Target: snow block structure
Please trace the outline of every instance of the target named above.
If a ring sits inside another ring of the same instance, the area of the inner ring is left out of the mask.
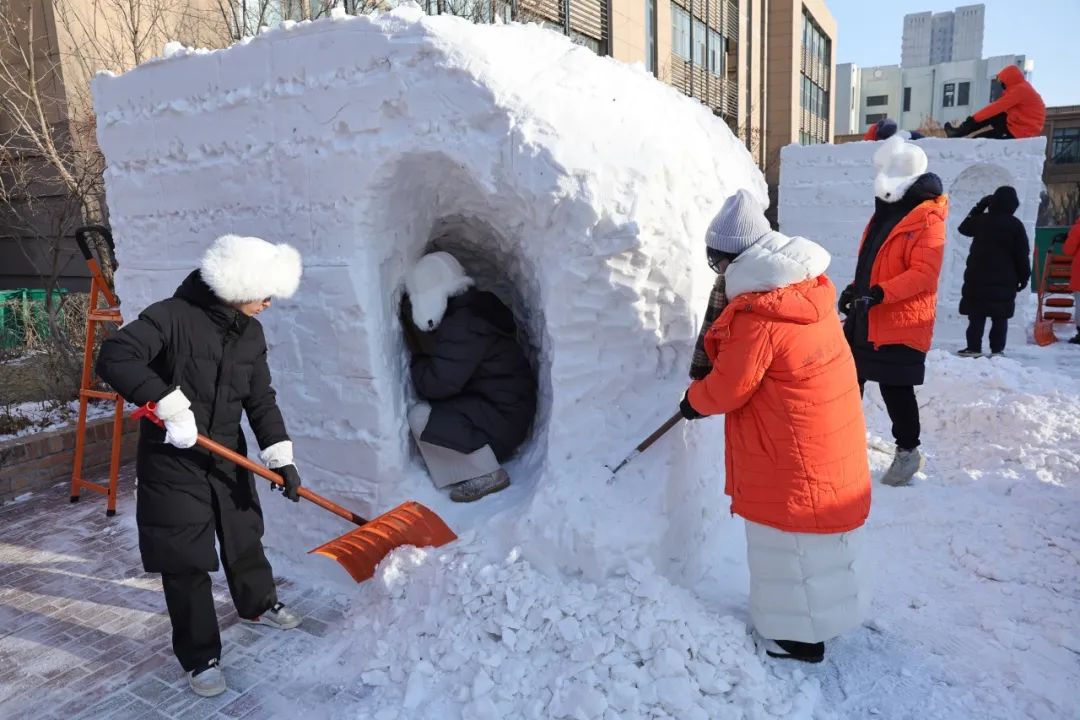
[[[786,146],[781,152],[779,224],[782,232],[804,236],[823,244],[834,256],[829,275],[840,289],[854,277],[860,238],[874,210],[874,169],[872,158],[880,143],[858,142],[839,145]],[[946,253],[939,288],[938,323],[956,321],[965,266],[972,239],[961,235],[955,230],[978,200],[1003,185],[1015,186],[1021,203],[1016,215],[1024,222],[1032,243],[1042,187],[1042,171],[1045,158],[1045,137],[1013,141],[927,138],[916,142],[928,154],[928,170],[939,175],[950,200]]]
[[[434,494],[412,448],[405,419],[411,392],[398,317],[405,270],[427,249],[453,251],[483,288],[498,291],[512,306],[531,347],[542,395],[532,439],[511,466],[512,489],[481,504],[483,514],[513,506],[509,524],[548,537],[550,560],[585,565],[577,548],[599,557],[607,529],[627,533],[623,522],[598,523],[597,513],[641,515],[631,545],[658,547],[658,510],[670,502],[672,458],[688,454],[681,439],[656,446],[647,464],[620,474],[623,489],[608,487],[605,469],[677,410],[699,321],[713,277],[704,261],[703,232],[725,198],[743,186],[765,201],[766,184],[749,155],[719,119],[643,71],[596,55],[539,26],[477,26],[455,18],[425,16],[414,5],[380,16],[288,24],[221,52],[173,49],[169,55],[118,77],[100,76],[93,85],[100,143],[107,161],[107,193],[120,266],[116,284],[127,317],[173,291],[214,237],[229,232],[293,243],[304,255],[305,272],[298,295],[264,314],[274,379],[307,484],[362,509],[380,512],[409,496],[435,506],[459,530],[478,520]],[[306,508],[296,525],[309,543],[327,539],[325,515]],[[705,464],[719,468],[720,442],[712,442]],[[624,537],[610,539],[622,555],[634,554]]]

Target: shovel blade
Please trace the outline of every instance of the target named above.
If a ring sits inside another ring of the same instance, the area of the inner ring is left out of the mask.
[[[456,539],[456,535],[437,514],[419,503],[408,501],[355,529],[309,552],[328,557],[340,563],[358,584],[373,576],[379,562],[397,547],[408,545],[420,547],[440,547]]]
[[[1036,320],[1034,327],[1034,339],[1037,345],[1045,347],[1058,341],[1054,329],[1054,322],[1045,320]]]

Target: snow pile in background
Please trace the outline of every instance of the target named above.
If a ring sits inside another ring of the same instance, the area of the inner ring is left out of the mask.
[[[555,581],[530,566],[515,549],[502,561],[490,562],[477,553],[471,538],[463,538],[450,553],[409,548],[396,551],[382,566],[366,592],[372,606],[352,615],[348,640],[311,669],[318,677],[364,687],[367,716],[380,720],[459,717],[465,720],[500,720],[507,718],[596,720],[619,718],[671,717],[683,720],[735,720],[748,717],[806,717],[818,700],[817,682],[772,683],[741,621],[708,614],[689,593],[671,586],[648,566],[630,563],[627,572],[598,585],[575,579]]]
[[[789,145],[781,150],[781,162],[779,222],[782,232],[804,236],[823,244],[834,256],[828,273],[838,287],[844,287],[853,279],[861,235],[874,210],[873,180],[875,172],[871,156],[880,145],[874,142],[858,142],[839,145]],[[939,288],[938,326],[959,321],[958,305],[971,239],[960,235],[956,229],[978,200],[1002,185],[1014,186],[1021,202],[1016,216],[1024,222],[1032,246],[1042,184],[1042,171],[1045,158],[1046,138],[1040,137],[1021,140],[926,139],[915,142],[928,154],[928,170],[940,176],[950,201],[946,249]],[[1019,295],[1017,325],[1029,323],[1035,315],[1032,295]]]
[[[169,56],[118,77],[98,77],[94,87],[100,143],[108,163],[106,182],[120,268],[116,283],[127,316],[173,290],[214,236],[228,231],[294,243],[305,255],[305,276],[297,295],[265,315],[272,370],[306,484],[364,512],[382,512],[410,496],[435,508],[458,530],[480,526],[545,567],[604,572],[630,558],[650,557],[661,569],[711,533],[726,532],[721,516],[700,514],[702,486],[720,486],[721,442],[693,444],[692,431],[675,431],[610,487],[604,465],[615,463],[677,410],[701,313],[714,276],[703,261],[703,231],[725,198],[743,186],[765,200],[765,180],[721,119],[642,70],[597,55],[535,25],[478,26],[453,17],[428,17],[412,5],[378,17],[342,18],[284,27],[227,50],[200,54],[169,47]],[[412,449],[405,416],[410,390],[396,310],[405,270],[425,249],[454,251],[483,288],[495,289],[514,308],[539,373],[540,407],[532,439],[509,469],[515,485],[498,497],[464,510],[433,490]],[[292,552],[321,543],[336,525],[317,509],[268,504],[269,542]],[[680,472],[694,466],[709,470],[689,481]]]

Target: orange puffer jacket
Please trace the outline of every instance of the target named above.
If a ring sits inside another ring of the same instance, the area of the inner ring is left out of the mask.
[[[982,122],[1001,113],[1006,113],[1009,132],[1017,139],[1035,137],[1042,133],[1046,115],[1045,105],[1042,98],[1026,79],[1021,69],[1014,65],[1008,65],[999,72],[996,77],[1006,88],[999,99],[976,112],[972,117],[976,122]]]
[[[1080,293],[1080,217],[1069,230],[1063,250],[1064,254],[1072,256],[1070,280],[1070,287],[1072,291]],[[1075,308],[1075,312],[1080,312],[1080,308]],[[1080,321],[1076,324],[1080,325]]]
[[[835,313],[836,290],[824,274],[829,262],[828,252],[808,240],[774,235],[743,253],[725,272],[729,295],[735,296],[706,335],[706,351],[714,365],[711,374],[690,386],[688,398],[694,410],[706,415],[726,413],[726,493],[732,497],[732,512],[754,522],[791,532],[840,533],[862,526],[870,507],[870,476],[866,448],[866,430],[854,361]]]
[[[919,204],[895,226],[880,248],[871,271],[870,285],[879,285],[885,294],[883,303],[869,309],[868,340],[877,347],[885,345],[905,345],[926,353],[931,345],[936,314],[938,282],[944,255],[949,200],[945,194]],[[861,242],[865,241],[869,227],[868,223]]]

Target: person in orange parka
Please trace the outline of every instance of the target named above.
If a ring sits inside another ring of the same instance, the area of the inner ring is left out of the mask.
[[[877,382],[889,415],[897,453],[881,482],[895,486],[908,484],[924,462],[920,448],[920,418],[914,387],[924,382],[926,355],[930,348],[936,316],[937,288],[944,253],[948,200],[937,175],[926,172],[928,160],[921,148],[894,136],[875,152],[875,211],[863,234],[853,282],[841,293],[839,308],[846,317],[844,328],[854,356],[861,389],[867,381]]]
[[[713,367],[706,377],[691,384],[679,408],[686,419],[725,413],[726,492],[732,499],[731,511],[745,518],[750,576],[750,614],[765,651],[772,657],[821,662],[825,642],[862,622],[868,605],[861,555],[861,529],[870,508],[870,478],[865,439],[865,425],[854,362],[833,309],[836,289],[824,274],[831,259],[826,249],[808,240],[771,231],[762,208],[746,190],[727,199],[706,237],[711,266],[724,273],[728,304],[706,334],[705,348]]]
[[[1065,245],[1063,250],[1064,254],[1072,256],[1070,283],[1070,289],[1075,293],[1073,312],[1077,327],[1077,334],[1068,343],[1080,345],[1080,215],[1068,233]]]
[[[1001,139],[1016,139],[1036,137],[1042,133],[1046,114],[1044,102],[1039,94],[1026,79],[1022,70],[1017,65],[1008,65],[997,74],[997,80],[1003,85],[1004,93],[1000,98],[975,113],[957,127],[945,122],[944,129],[948,138],[967,137]]]

